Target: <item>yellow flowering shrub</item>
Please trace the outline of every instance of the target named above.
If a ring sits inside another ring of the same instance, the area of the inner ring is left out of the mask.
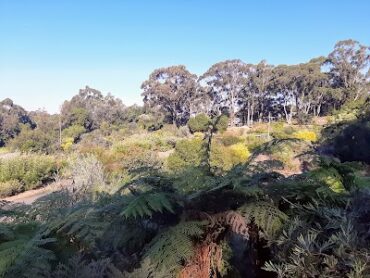
[[[312,131],[306,130],[301,130],[294,132],[293,137],[299,139],[307,141],[315,142],[318,139],[316,133]]]
[[[212,145],[211,150],[210,164],[212,169],[217,172],[223,172],[228,171],[238,164],[245,163],[249,157],[250,153],[247,147],[243,143],[239,143],[229,146],[225,146],[222,144],[214,142]]]
[[[61,146],[63,150],[63,151],[67,151],[71,150],[72,146],[74,142],[74,138],[72,137],[68,137],[64,139],[63,140],[62,144]]]

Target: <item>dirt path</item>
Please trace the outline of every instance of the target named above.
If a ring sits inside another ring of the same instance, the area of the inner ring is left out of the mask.
[[[0,202],[2,200],[11,202],[20,203],[30,204],[34,202],[36,200],[51,193],[59,190],[65,188],[72,186],[72,180],[66,179],[67,180],[63,180],[56,182],[52,183],[44,187],[37,189],[26,191],[22,193],[9,197],[1,199],[0,198]]]

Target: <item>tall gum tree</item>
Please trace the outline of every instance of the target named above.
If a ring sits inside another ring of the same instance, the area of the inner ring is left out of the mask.
[[[353,40],[344,40],[336,43],[333,51],[329,54],[327,64],[331,67],[330,72],[333,84],[335,87],[343,89],[343,99],[347,99],[356,100],[360,97],[368,92],[367,85],[369,82],[369,78],[368,74],[370,65],[370,47],[361,44],[357,41]]]
[[[164,111],[170,114],[173,124],[178,126],[185,123],[188,119],[191,113],[192,105],[191,101],[195,96],[197,88],[197,76],[191,73],[182,65],[181,65],[157,69],[150,74],[149,79],[144,82],[141,87],[144,93],[142,93],[144,104],[149,107],[159,107]]]
[[[215,64],[205,73],[199,78],[198,82],[206,87],[214,105],[220,115],[224,108],[227,108],[230,115],[230,125],[236,125],[236,113],[242,108],[241,103],[245,98],[245,91],[250,73],[250,66],[240,60],[227,60]]]

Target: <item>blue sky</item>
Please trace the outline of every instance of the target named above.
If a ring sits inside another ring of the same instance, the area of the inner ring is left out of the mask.
[[[0,99],[8,97],[28,109],[44,108],[50,112],[56,112],[64,100],[70,98],[86,85],[114,95],[123,99],[126,104],[141,103],[140,85],[155,68],[183,63],[191,71],[199,75],[213,64],[226,59],[239,58],[246,62],[255,63],[265,58],[271,64],[291,64],[304,62],[315,56],[326,55],[331,51],[336,41],[349,38],[355,39],[364,44],[370,45],[370,0],[359,1],[297,1],[177,0],[145,0],[118,1],[110,0],[65,0],[61,1],[45,0],[0,0]]]

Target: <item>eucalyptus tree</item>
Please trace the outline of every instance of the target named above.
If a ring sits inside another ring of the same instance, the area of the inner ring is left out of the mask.
[[[285,117],[285,119],[289,125],[292,121],[293,117],[297,112],[297,105],[295,96],[298,90],[295,80],[297,76],[295,75],[296,71],[296,66],[280,65],[273,69],[273,76],[270,85],[270,89],[271,97],[275,100],[275,104],[280,107],[278,108]]]
[[[295,80],[297,83],[298,89],[296,97],[297,108],[297,112],[298,116],[313,114],[314,115],[320,115],[322,104],[330,100],[330,90],[329,77],[328,73],[322,71],[322,66],[325,61],[325,57],[320,57],[312,59],[307,63],[303,63],[298,65],[296,70],[298,74]]]
[[[33,128],[35,124],[30,117],[28,112],[24,108],[20,106],[15,104],[11,99],[7,98],[0,102],[0,147],[4,145],[8,140],[13,138],[19,134],[21,130],[22,125],[27,125]]]
[[[272,74],[273,66],[268,64],[265,60],[263,60],[255,66],[252,73],[250,77],[249,87],[252,93],[253,97],[253,101],[251,112],[252,117],[248,118],[248,122],[253,123],[253,115],[257,114],[258,121],[261,122],[266,115],[270,112],[271,101],[270,94],[270,86],[272,78]],[[256,105],[254,102],[256,100]]]
[[[361,44],[357,41],[353,40],[344,40],[336,43],[333,51],[329,54],[327,62],[330,66],[330,72],[332,79],[333,85],[338,88],[338,87],[343,89],[343,101],[348,99],[352,100],[356,100],[367,92],[366,88],[369,81],[369,77],[367,73],[370,69],[370,47]]]
[[[220,115],[226,108],[230,116],[230,121],[231,125],[235,125],[236,121],[236,115],[241,109],[246,99],[246,90],[248,79],[251,73],[249,65],[239,60],[228,60],[217,63],[210,67],[210,69],[199,78],[198,82],[203,86],[210,97],[218,115]]]
[[[197,76],[191,73],[182,65],[180,65],[157,69],[151,73],[148,79],[142,85],[143,93],[142,93],[144,104],[150,108],[157,107],[170,114],[173,124],[178,126],[185,123],[188,119],[191,113],[192,101],[196,93],[197,85]]]
[[[102,123],[115,124],[121,124],[125,119],[125,113],[126,107],[121,100],[115,97],[109,93],[105,96],[98,90],[86,86],[84,89],[80,89],[78,94],[72,97],[71,101],[65,101],[62,106],[61,111],[63,127],[67,127],[73,125],[79,125],[83,126],[88,130],[99,128]]]

